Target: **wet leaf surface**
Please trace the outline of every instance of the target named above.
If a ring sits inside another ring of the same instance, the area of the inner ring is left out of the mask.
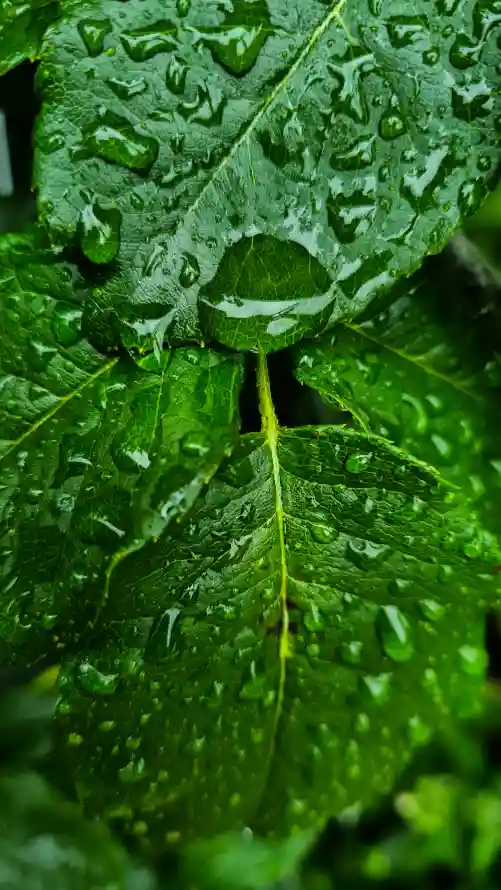
[[[486,665],[481,610],[494,586],[492,540],[478,527],[460,496],[439,482],[434,472],[376,437],[337,427],[278,429],[265,372],[261,364],[260,381],[265,433],[245,435],[186,519],[116,565],[110,579],[108,598],[84,656],[67,660],[61,681],[56,758],[68,775],[78,775],[78,790],[88,810],[116,821],[154,848],[247,825],[258,832],[285,834],[300,828],[319,828],[329,815],[366,802],[392,783],[412,752],[453,714],[475,711]]]
[[[113,315],[112,340],[136,345],[159,337],[174,341],[212,338],[236,348],[278,349],[341,318],[353,318],[397,278],[416,269],[426,253],[439,251],[462,218],[477,209],[497,164],[500,101],[497,44],[501,22],[500,0],[419,0],[410,11],[398,0],[342,0],[337,4],[311,0],[236,0],[224,6],[199,0],[184,3],[99,0],[90,10],[69,12],[46,36],[38,79],[45,103],[37,129],[36,175],[40,211],[56,242],[77,241],[91,261],[107,265],[107,282],[96,290],[86,309],[88,328],[97,330]],[[250,252],[261,267],[261,288],[244,295],[231,284],[236,257]],[[293,278],[297,262],[302,269],[307,258],[319,271],[313,291]]]
[[[107,574],[128,549],[136,549],[189,508],[235,442],[238,429],[238,392],[242,371],[240,358],[201,349],[166,350],[134,361],[127,356],[103,357],[80,334],[81,308],[86,292],[75,268],[66,263],[56,263],[48,250],[35,251],[30,238],[12,237],[0,241],[0,382],[3,409],[0,417],[2,624],[2,646],[14,648],[26,639],[35,639],[34,630],[46,631],[48,646],[62,646],[56,628],[62,620],[66,642],[77,639],[100,602],[106,597]]]
[[[0,5],[0,75],[4,74],[9,70],[27,59],[34,60],[38,51],[45,31],[49,24],[60,15],[60,3],[49,0],[31,0],[27,3],[22,0],[1,0]]]

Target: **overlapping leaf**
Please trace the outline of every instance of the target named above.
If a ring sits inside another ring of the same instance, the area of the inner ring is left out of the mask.
[[[70,775],[78,775],[78,791],[89,810],[119,821],[153,847],[246,825],[263,832],[287,833],[297,827],[321,826],[326,817],[389,787],[412,749],[453,713],[474,707],[485,666],[480,605],[494,584],[492,569],[498,557],[457,496],[437,481],[435,474],[380,439],[338,427],[278,430],[262,365],[261,384],[266,434],[247,434],[184,521],[117,565],[112,575],[97,646],[91,642],[84,655],[67,663],[61,687],[57,760]]]
[[[36,172],[40,210],[56,241],[76,238],[94,263],[113,263],[88,308],[89,323],[97,331],[112,317],[112,338],[135,344],[149,336],[214,338],[232,347],[278,349],[340,318],[353,317],[396,278],[415,269],[427,252],[440,250],[462,217],[478,206],[499,157],[497,124],[500,107],[497,39],[500,26],[500,0],[417,0],[410,10],[399,0],[233,0],[223,5],[200,0],[100,1],[70,13],[47,33],[39,79],[45,102],[37,130]]]
[[[22,0],[1,0],[0,5],[0,76],[13,67],[28,59],[33,60],[37,53],[45,31],[49,24],[55,20],[60,13],[60,3],[52,0],[31,0],[27,3]]]
[[[493,305],[482,303],[463,287],[457,274],[444,276],[436,267],[416,277],[405,293],[387,308],[358,325],[345,323],[315,342],[301,344],[296,351],[296,372],[300,381],[316,389],[332,405],[348,409],[364,428],[385,437],[407,451],[438,469],[443,476],[460,487],[481,512],[484,522],[499,535],[501,531],[498,501],[501,490],[501,437],[495,421],[501,406],[501,367],[498,344],[501,327],[499,313]]]
[[[56,624],[64,612],[66,637],[79,635],[106,594],[106,576],[123,553],[162,531],[171,520],[185,512],[231,448],[237,434],[241,361],[237,355],[226,357],[207,350],[184,349],[146,357],[137,364],[127,357],[105,357],[98,354],[80,334],[82,283],[71,265],[55,262],[49,251],[34,251],[30,239],[8,238],[0,242],[0,389],[2,397],[0,424],[2,642],[15,646],[28,636],[40,654],[45,654],[34,628],[47,629],[46,647],[57,643]]]

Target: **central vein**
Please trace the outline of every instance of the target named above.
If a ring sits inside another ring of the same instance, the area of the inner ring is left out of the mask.
[[[285,543],[284,516],[278,448],[279,427],[272,400],[266,356],[260,351],[258,369],[258,384],[262,422],[262,427],[271,456],[275,495],[275,510],[277,526],[280,557],[280,592],[279,596],[281,613],[281,626],[279,644],[280,671],[277,704],[272,742],[272,751],[274,746],[277,726],[282,711],[286,674],[286,662],[291,653],[289,634],[289,616],[287,604],[287,563]]]

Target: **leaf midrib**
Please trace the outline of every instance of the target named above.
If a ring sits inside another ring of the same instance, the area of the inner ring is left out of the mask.
[[[184,219],[196,211],[208,191],[212,188],[216,181],[238,151],[258,125],[275,99],[287,85],[289,81],[299,69],[314,47],[332,23],[339,18],[347,0],[339,0],[335,6],[315,30],[303,50],[281,80],[268,96],[244,129],[241,135],[216,167],[212,175],[207,181],[193,203],[187,208]]]
[[[23,433],[15,440],[11,444],[7,450],[0,457],[0,463],[20,445],[30,437],[50,419],[54,416],[67,404],[82,393],[85,389],[97,380],[101,375],[110,370],[115,366],[119,359],[115,358],[100,368],[92,374],[75,389],[63,396],[43,415],[37,420]]]

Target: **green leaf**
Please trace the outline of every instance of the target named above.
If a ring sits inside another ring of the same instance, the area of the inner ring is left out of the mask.
[[[88,323],[96,331],[109,316],[113,317],[112,339],[135,345],[150,337],[152,318],[168,341],[211,338],[236,348],[278,349],[341,318],[356,316],[376,295],[418,267],[426,253],[439,251],[462,219],[479,205],[499,158],[500,77],[498,71],[499,0],[420,0],[409,10],[398,0],[236,0],[223,6],[201,0],[131,0],[123,6],[114,0],[99,0],[80,12],[71,12],[47,34],[38,78],[45,102],[37,130],[36,177],[40,211],[56,242],[76,239],[92,262],[112,264],[87,307]],[[253,284],[245,295],[234,273],[245,256],[243,273]]]
[[[58,625],[61,620],[65,638],[77,638],[104,599],[112,570],[129,549],[136,549],[188,509],[235,443],[238,429],[238,392],[242,371],[241,358],[199,349],[168,350],[134,361],[128,356],[103,357],[82,337],[80,330],[81,304],[85,291],[74,267],[56,261],[49,251],[35,251],[30,239],[11,237],[0,241],[0,387],[2,394],[0,445],[2,546],[2,641],[16,648],[25,638],[36,642],[35,628],[47,630],[46,646],[60,645]]]
[[[362,427],[388,439],[409,453],[437,468],[444,478],[460,487],[481,512],[484,523],[497,534],[501,533],[497,495],[501,487],[501,438],[491,418],[498,413],[501,402],[501,365],[496,341],[501,327],[499,313],[492,305],[479,305],[468,290],[462,290],[459,280],[448,279],[436,268],[418,276],[390,306],[358,325],[343,323],[317,341],[299,345],[296,350],[296,373],[300,381],[318,390],[329,404],[351,411]]]
[[[78,791],[88,810],[121,821],[126,831],[141,831],[145,845],[162,846],[247,825],[258,832],[283,834],[321,825],[329,815],[354,805],[364,805],[376,792],[390,787],[415,745],[421,743],[454,712],[467,713],[476,707],[485,669],[481,607],[493,584],[492,566],[499,558],[457,494],[441,483],[434,472],[378,438],[340,427],[279,429],[273,411],[265,362],[261,357],[259,373],[264,433],[246,435],[184,521],[117,565],[110,582],[108,599],[97,627],[99,644],[89,641],[84,655],[67,660],[61,681],[56,759],[67,775],[78,775]]]
[[[56,19],[60,10],[60,3],[49,0],[31,0],[27,3],[22,0],[1,0],[0,5],[0,76],[27,59],[34,60],[37,54],[45,31],[49,24]]]
[[[103,824],[85,822],[78,808],[73,804],[67,803],[35,773],[25,772],[0,777],[0,793],[2,797],[2,807],[0,815],[0,870],[2,886],[6,890],[87,890],[154,890],[154,878],[145,869],[131,865],[126,853],[114,842]]]

